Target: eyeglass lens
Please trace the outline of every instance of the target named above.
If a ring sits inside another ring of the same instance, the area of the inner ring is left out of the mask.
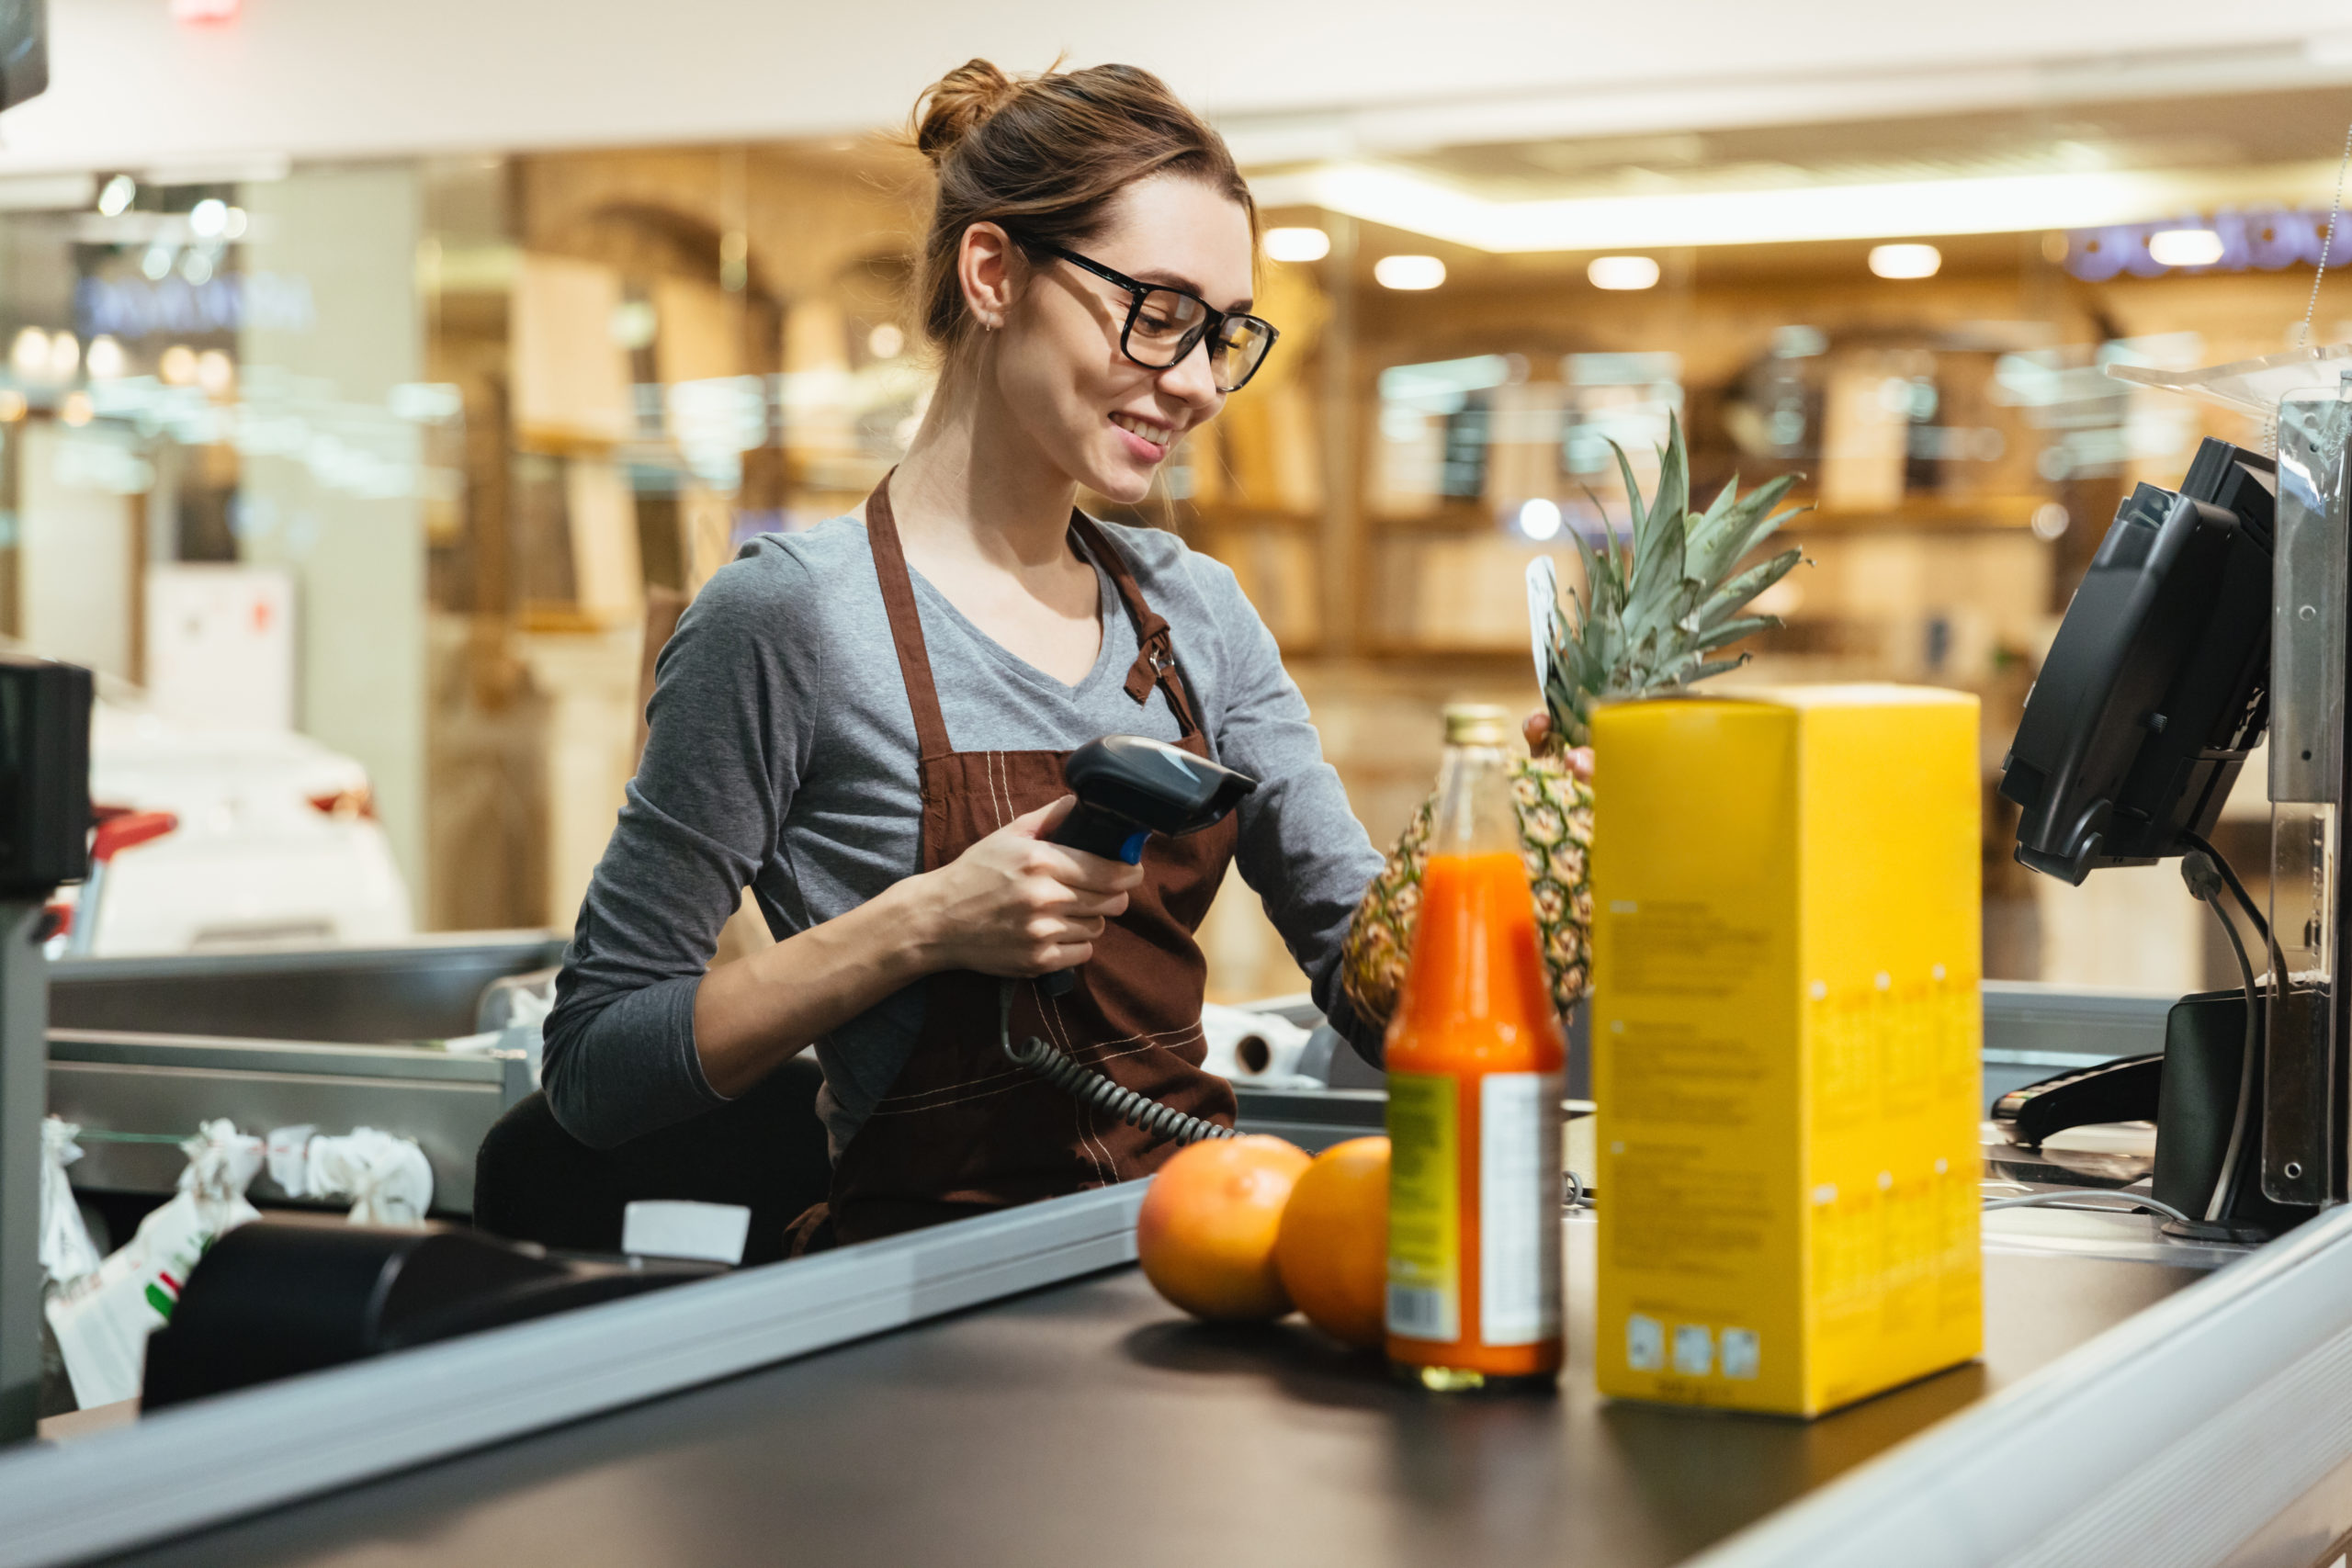
[[[1151,368],[1167,368],[1178,363],[1197,343],[1208,319],[1205,306],[1191,296],[1167,289],[1149,289],[1138,300],[1127,338],[1126,349],[1131,357]],[[1211,366],[1218,389],[1227,391],[1245,381],[1271,345],[1272,336],[1254,318],[1228,317],[1209,346]]]

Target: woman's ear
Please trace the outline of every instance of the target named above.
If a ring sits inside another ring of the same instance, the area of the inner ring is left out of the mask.
[[[967,227],[958,246],[957,278],[967,308],[982,331],[993,331],[1004,324],[1018,297],[1023,261],[1008,232],[995,222],[980,221]]]

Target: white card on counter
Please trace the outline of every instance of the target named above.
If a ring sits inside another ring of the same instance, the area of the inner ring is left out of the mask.
[[[625,1206],[622,1251],[632,1255],[712,1261],[731,1265],[741,1264],[752,1212],[744,1206],[683,1201],[636,1201]]]

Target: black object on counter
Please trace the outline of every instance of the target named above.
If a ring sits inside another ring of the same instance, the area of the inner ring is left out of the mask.
[[[725,1272],[720,1266],[667,1261],[563,1259],[462,1228],[390,1229],[322,1221],[265,1218],[221,1235],[192,1271],[168,1325],[148,1339],[142,1407],[148,1410]]]
[[[2203,442],[2177,493],[2142,483],[2122,504],[2071,604],[2028,701],[2005,766],[1999,793],[2022,808],[2015,858],[2030,868],[2078,886],[2093,868],[2151,863],[2193,847],[2185,835],[2209,836],[2247,754],[2260,739],[2267,720],[2276,471],[2273,460],[2211,439]]]
[[[60,884],[80,881],[88,872],[88,837],[92,822],[88,785],[88,734],[94,694],[93,676],[86,669],[30,656],[0,653],[0,897],[44,897]]]

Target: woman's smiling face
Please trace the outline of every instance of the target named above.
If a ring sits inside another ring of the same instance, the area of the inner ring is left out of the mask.
[[[1205,345],[1198,345],[1170,369],[1151,370],[1127,358],[1119,345],[1133,297],[1126,290],[1067,262],[1041,254],[1018,265],[1019,288],[984,360],[997,397],[1045,458],[1069,479],[1114,502],[1132,504],[1147,496],[1155,471],[1177,440],[1220,411],[1226,395],[1216,390]],[[1129,186],[1114,197],[1101,232],[1071,248],[1093,261],[1143,283],[1169,286],[1198,296],[1219,312],[1247,311],[1252,293],[1252,239],[1250,217],[1241,206],[1198,179],[1164,174]]]

